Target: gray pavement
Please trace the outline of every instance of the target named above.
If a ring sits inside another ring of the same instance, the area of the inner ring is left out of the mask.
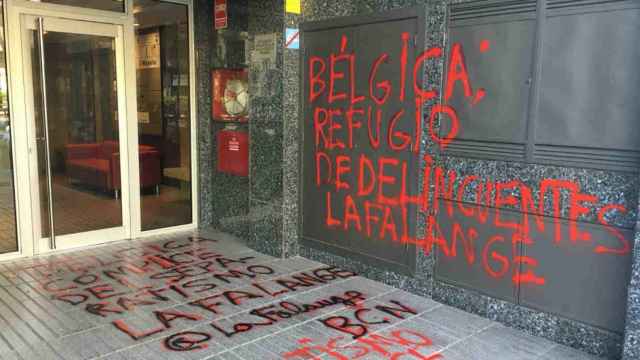
[[[444,359],[451,360],[544,359],[597,359],[588,355],[541,338],[530,336],[491,321],[361,277],[347,271],[299,257],[283,260],[255,252],[226,235],[209,230],[121,242],[42,257],[0,263],[0,359],[194,359],[239,360],[262,359]]]

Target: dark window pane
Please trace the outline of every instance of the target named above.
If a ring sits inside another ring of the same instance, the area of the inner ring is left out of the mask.
[[[192,223],[191,190],[191,139],[189,85],[189,47],[187,6],[165,2],[150,0],[136,0],[134,4],[137,46],[137,100],[138,106],[141,213],[142,230],[148,230]]]
[[[2,220],[0,223],[0,253],[14,252],[18,250],[16,227],[15,206],[13,176],[11,145],[10,120],[7,85],[7,73],[4,36],[5,32],[1,30],[0,35],[0,144],[0,217]],[[4,26],[2,7],[4,4],[0,0],[0,26]]]
[[[55,235],[63,235],[122,226],[122,206],[119,196],[121,186],[116,83],[116,51],[115,40],[109,37],[48,31],[43,40],[46,79],[49,149],[50,155],[51,192]],[[42,236],[50,236],[50,228],[46,143],[41,140],[38,144],[38,164],[41,199]],[[38,139],[44,139],[46,129],[44,125],[41,91],[41,81],[38,57],[37,35],[34,30],[32,45],[33,85],[35,98],[36,130]]]
[[[71,6],[94,9],[112,11],[121,12],[125,12],[124,0],[30,0],[33,2],[49,3],[63,5]]]

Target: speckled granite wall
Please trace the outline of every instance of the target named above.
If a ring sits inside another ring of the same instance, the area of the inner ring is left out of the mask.
[[[215,31],[213,24],[213,2],[209,0],[194,0],[194,21],[196,52],[198,139],[199,161],[199,184],[200,226],[211,226],[244,239],[248,238],[249,230],[248,216],[249,212],[249,178],[224,174],[216,171],[217,161],[216,152],[217,146],[215,134],[228,124],[212,121],[211,110],[212,102],[211,71],[215,68],[235,68],[244,67],[245,57],[243,46],[238,39],[241,32],[246,32],[248,25],[248,0],[236,0],[229,3],[228,10],[228,28],[223,31]],[[241,130],[248,131],[248,124],[232,124]]]
[[[250,71],[250,137],[251,141],[249,202],[250,206],[248,245],[259,251],[278,257],[283,255],[282,227],[283,221],[282,200],[283,186],[283,70],[284,1],[280,0],[249,0],[249,38],[252,50],[256,35],[274,34],[277,42],[276,61],[272,67],[262,67],[260,63],[251,60]]]
[[[212,2],[208,0],[194,0],[194,34],[197,89],[197,118],[198,136],[197,140],[199,185],[198,193],[199,205],[199,226],[207,226],[212,224],[213,215],[212,206],[213,197],[212,188],[212,136],[210,115],[211,111],[210,57],[212,46]]]
[[[357,261],[303,246],[298,245],[296,226],[285,224],[283,246],[293,255],[299,247],[299,255],[352,269],[365,276],[418,294],[429,295],[437,300],[549,339],[602,356],[617,358],[622,353],[623,336],[619,334],[602,330],[573,321],[479,294],[474,291],[448,285],[433,278],[434,258],[430,255],[418,254],[416,276],[412,277],[378,269]],[[422,150],[434,157],[436,165],[455,170],[462,176],[472,174],[497,181],[517,178],[534,188],[543,178],[560,178],[576,181],[585,192],[598,195],[603,203],[619,203],[632,210],[609,220],[613,224],[631,229],[636,221],[638,198],[639,179],[631,174],[504,162],[439,157],[434,144],[427,141],[428,136],[423,136]],[[294,25],[299,21],[321,20],[339,16],[365,14],[421,4],[425,4],[428,11],[425,48],[443,45],[446,3],[442,1],[400,0],[358,0],[354,1],[332,0],[303,0],[303,13],[300,18],[287,15],[286,21],[287,25]],[[288,222],[298,218],[297,195],[298,168],[293,163],[298,150],[297,131],[297,104],[285,104],[283,117],[285,137],[284,148],[284,210]],[[299,99],[298,55],[287,51],[284,60],[284,99]],[[638,272],[637,269],[631,291],[629,313],[636,312],[632,317],[636,321],[628,321],[628,341],[627,352],[636,357],[638,336]],[[427,88],[439,85],[443,64],[436,60],[427,66]],[[552,214],[551,204],[545,204],[545,214]],[[422,229],[425,220],[422,216],[418,221]],[[638,260],[638,250],[636,250],[636,264]],[[595,218],[582,218],[587,221]]]
[[[213,29],[212,0],[195,0],[194,10],[197,65],[199,175],[200,182],[199,197],[201,226],[212,226],[246,240],[251,247],[266,253],[277,256],[293,254],[295,250],[283,250],[283,130],[283,106],[298,106],[287,100],[283,100],[282,51],[284,32],[284,1],[236,0],[228,2],[229,28],[221,33]],[[222,42],[227,42],[241,32],[248,32],[249,51],[253,50],[253,41],[256,35],[274,33],[278,42],[276,63],[273,69],[265,70],[257,66],[250,66],[250,103],[249,124],[234,124],[238,129],[249,131],[250,143],[250,177],[239,177],[216,172],[216,141],[215,134],[228,124],[211,121],[211,70],[218,67],[233,68],[244,67],[249,55],[237,47],[223,51],[219,50]],[[287,227],[296,228],[295,218],[287,216]],[[257,91],[258,87],[265,91]]]
[[[624,351],[623,360],[635,360],[640,359],[640,220],[636,226],[635,247],[634,258],[628,297],[627,308],[627,314],[625,334]]]
[[[299,63],[300,59],[299,50],[285,48],[283,56],[284,77],[283,82],[284,103],[283,108],[283,137],[285,146],[283,148],[283,219],[282,230],[283,238],[282,248],[284,257],[294,256],[299,254],[298,241],[298,201],[299,197],[298,188],[299,174],[298,149],[295,145],[299,145],[299,121],[298,117],[300,105],[298,99],[300,79]],[[285,28],[298,28],[301,17],[300,15],[287,13],[285,17]]]
[[[218,146],[216,136],[218,132],[228,127],[238,131],[249,131],[249,124],[236,122],[226,123],[212,120],[212,151],[213,155],[211,161],[212,169],[212,190],[214,194],[212,201],[212,225],[217,229],[234,235],[245,240],[249,238],[249,188],[250,178],[217,172],[217,150]],[[248,30],[248,0],[236,0],[228,2],[227,8],[228,16],[228,27],[223,30],[213,30],[212,37],[212,51],[210,55],[210,70],[217,68],[226,68],[233,69],[246,67],[246,57],[244,46],[244,40],[245,34]],[[211,111],[208,116],[211,120]]]

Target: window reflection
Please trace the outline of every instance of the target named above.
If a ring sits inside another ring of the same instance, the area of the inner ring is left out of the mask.
[[[188,25],[187,6],[154,0],[137,0],[133,2],[136,25],[137,55],[137,93],[140,158],[140,171],[142,230],[147,230],[192,223],[191,192],[191,135],[190,131]],[[158,161],[148,154],[158,153]]]
[[[4,4],[0,0],[0,253],[14,252],[18,250],[16,227],[16,219],[14,191],[10,125],[10,120],[8,96],[6,57],[5,51],[4,22],[2,8]]]
[[[101,36],[48,31],[43,38],[47,100],[49,151],[54,231],[56,236],[122,226],[122,206],[119,196],[121,190],[118,109],[116,85],[116,52],[114,38]],[[40,67],[37,34],[34,30],[31,37],[32,73],[35,105],[41,216],[42,236],[49,237],[50,229],[47,159],[42,101]]]
[[[56,4],[63,5],[94,9],[111,11],[124,12],[125,8],[125,4],[124,0],[29,0],[35,2]]]

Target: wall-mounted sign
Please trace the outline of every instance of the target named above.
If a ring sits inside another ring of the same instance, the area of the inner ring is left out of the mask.
[[[160,44],[159,31],[154,32],[137,36],[137,48],[138,64],[137,68],[139,69],[160,68]]]
[[[299,29],[297,28],[286,28],[285,39],[285,47],[288,49],[299,49],[300,43]]]
[[[249,137],[246,131],[222,129],[217,134],[217,168],[218,172],[239,176],[248,176],[249,168]]]
[[[269,34],[263,34],[255,35],[254,42],[254,49],[251,56],[251,61],[255,64],[259,64],[268,63],[267,67],[271,68],[275,67],[276,59],[277,48],[276,33],[271,33]]]
[[[228,24],[227,0],[215,0],[214,15],[215,30],[227,28]]]
[[[252,96],[259,97],[268,97],[273,95],[272,79],[273,74],[276,68],[277,50],[277,45],[278,35],[274,33],[262,34],[254,36],[253,47],[251,54],[251,70]]]
[[[301,12],[301,0],[286,0],[286,12],[289,13],[300,14]]]
[[[138,112],[138,122],[141,123],[146,124],[150,123],[150,113],[148,112]]]

